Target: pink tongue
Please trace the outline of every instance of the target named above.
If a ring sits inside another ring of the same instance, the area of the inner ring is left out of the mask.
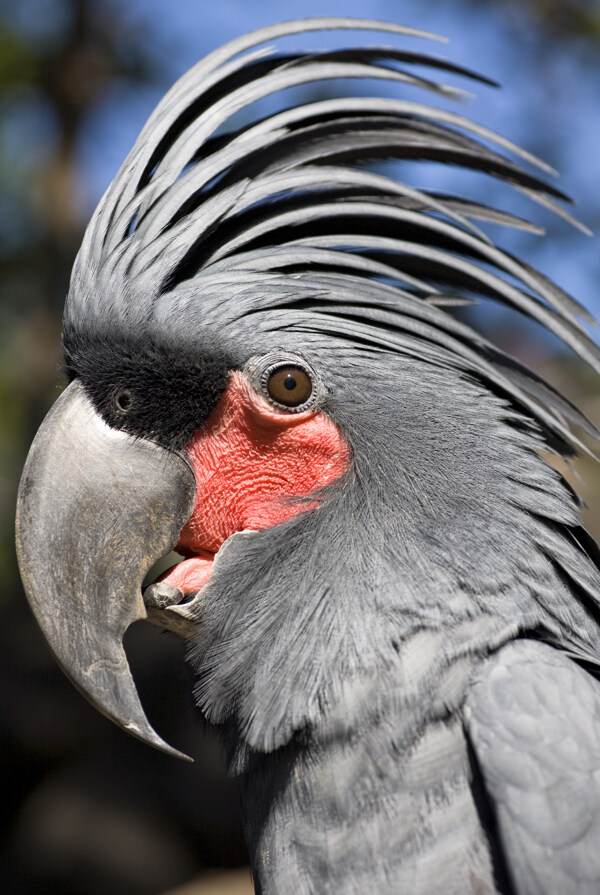
[[[184,594],[198,591],[206,584],[210,577],[214,557],[207,558],[207,557],[196,556],[186,560],[174,566],[165,573],[160,576],[158,580],[180,589]]]

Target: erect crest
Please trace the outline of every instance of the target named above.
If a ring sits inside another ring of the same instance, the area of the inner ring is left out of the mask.
[[[435,96],[460,98],[462,92],[435,79],[446,73],[491,83],[472,72],[437,57],[403,48],[357,45],[335,50],[275,53],[259,46],[280,37],[331,29],[368,30],[406,38],[433,36],[392,24],[357,19],[315,18],[271,26],[235,40],[206,57],[177,82],[154,111],[92,219],[75,267],[65,321],[67,333],[91,327],[158,328],[175,305],[182,330],[188,313],[224,324],[249,312],[279,313],[287,329],[323,332],[368,346],[368,350],[417,353],[481,378],[536,419],[550,443],[567,454],[574,439],[568,421],[597,433],[573,406],[470,328],[454,320],[442,307],[466,299],[494,299],[539,322],[600,373],[600,352],[585,330],[586,311],[571,297],[531,267],[496,247],[478,225],[491,222],[541,233],[533,224],[470,198],[424,191],[366,169],[364,164],[377,159],[427,160],[489,174],[575,224],[559,203],[567,198],[558,190],[523,167],[522,163],[552,174],[552,169],[517,146],[462,116],[402,97],[404,86],[420,88]],[[346,95],[293,105],[286,90],[339,79],[391,82],[398,96]],[[284,110],[253,117],[255,104],[283,91]]]

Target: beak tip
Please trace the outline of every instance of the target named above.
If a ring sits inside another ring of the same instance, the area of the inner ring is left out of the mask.
[[[30,450],[21,481],[17,505],[16,536],[19,563],[27,597],[45,637],[66,675],[94,706],[125,730],[168,754],[191,762],[191,758],[170,746],[154,731],[143,712],[123,647],[123,635],[132,622],[148,615],[142,599],[141,583],[148,569],[172,547],[194,507],[195,476],[181,457],[154,444],[111,429],[99,417],[78,380],[73,381],[58,400],[40,428]]]
[[[128,722],[121,725],[124,730],[142,741],[160,750],[167,754],[191,763],[195,762],[193,758],[171,746],[158,735],[149,724],[142,729],[136,722]]]

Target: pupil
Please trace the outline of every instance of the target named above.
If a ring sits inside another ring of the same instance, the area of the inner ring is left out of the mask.
[[[285,389],[289,391],[296,389],[297,384],[295,379],[292,375],[288,373],[285,379],[283,384]]]

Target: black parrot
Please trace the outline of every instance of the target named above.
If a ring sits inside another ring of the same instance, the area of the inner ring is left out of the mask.
[[[378,21],[320,18],[267,27],[215,51],[184,75],[160,103],[94,214],[75,265],[64,317],[64,351],[70,384],[47,417],[31,449],[19,492],[17,538],[22,577],[38,621],[65,672],[101,711],[138,737],[174,753],[153,731],[141,708],[121,644],[131,621],[146,617],[188,639],[199,710],[221,731],[231,770],[239,777],[246,833],[256,890],[263,893],[409,893],[413,895],[596,895],[600,890],[600,687],[593,676],[600,654],[600,553],[580,522],[576,496],[546,456],[572,456],[582,445],[574,431],[599,433],[563,396],[464,322],[453,307],[480,299],[503,303],[540,323],[600,373],[600,352],[586,333],[582,306],[530,266],[496,247],[478,223],[537,230],[530,222],[465,197],[420,190],[364,166],[374,160],[425,160],[486,173],[566,218],[560,192],[520,164],[551,170],[526,152],[463,117],[413,100],[388,96],[334,95],[265,114],[256,103],[289,88],[338,79],[377,79],[451,98],[462,93],[433,79],[441,72],[486,80],[436,56],[385,46],[274,54],[255,47],[282,36],[329,29],[364,29],[408,37],[429,35]],[[188,558],[141,594],[145,573],[174,546]]]

